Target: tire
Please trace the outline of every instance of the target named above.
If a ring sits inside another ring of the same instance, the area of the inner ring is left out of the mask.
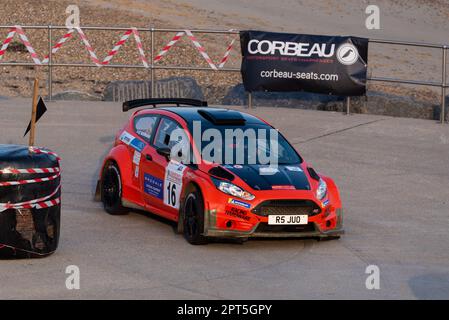
[[[104,208],[106,212],[112,215],[125,215],[128,213],[128,209],[122,206],[122,188],[121,177],[120,172],[116,164],[110,162],[105,168],[103,172],[101,184],[101,200],[103,204]]]
[[[183,207],[183,233],[184,237],[190,244],[195,245],[201,245],[207,243],[207,238],[202,235],[204,228],[204,204],[202,196],[199,191],[194,190],[187,195]]]

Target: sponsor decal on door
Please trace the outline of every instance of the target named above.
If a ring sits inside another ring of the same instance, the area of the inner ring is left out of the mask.
[[[163,199],[163,182],[162,180],[147,173],[145,173],[144,176],[144,192],[150,195],[159,199]]]
[[[183,182],[183,177],[186,166],[180,163],[175,162],[171,161],[166,168],[164,183],[164,192],[163,199],[165,204],[176,209],[179,209],[180,194],[182,190]]]

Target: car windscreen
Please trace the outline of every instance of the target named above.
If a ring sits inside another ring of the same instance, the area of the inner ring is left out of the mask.
[[[267,125],[263,124],[227,125],[214,125],[203,122],[199,122],[192,125],[192,131],[196,146],[201,152],[202,159],[209,162],[234,165],[238,164],[245,165],[251,164],[264,165],[276,163],[292,165],[301,163],[302,160],[295,150],[277,130]]]

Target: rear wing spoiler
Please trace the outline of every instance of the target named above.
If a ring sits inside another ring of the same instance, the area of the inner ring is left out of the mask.
[[[144,106],[153,106],[154,109],[158,105],[174,105],[179,106],[183,105],[187,106],[206,107],[208,106],[208,103],[205,101],[193,99],[179,98],[153,98],[149,99],[142,99],[132,100],[124,102],[122,107],[124,113],[132,109]]]

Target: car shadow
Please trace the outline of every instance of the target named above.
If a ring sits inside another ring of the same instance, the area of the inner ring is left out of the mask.
[[[449,299],[449,273],[432,273],[428,274],[425,274],[414,277],[409,280],[408,283],[413,293],[418,299],[445,300]]]
[[[242,238],[244,239],[236,238],[209,238],[209,243],[218,244],[226,244],[241,245],[249,241],[253,242],[276,241],[281,242],[294,241],[308,241],[312,240],[319,241],[320,239],[316,237],[304,237],[300,238],[296,237],[266,237]],[[177,228],[177,223],[175,222],[148,211],[132,209],[132,213],[148,218],[153,219],[158,222],[162,223],[172,228],[173,233],[183,239],[183,234],[178,233]]]

